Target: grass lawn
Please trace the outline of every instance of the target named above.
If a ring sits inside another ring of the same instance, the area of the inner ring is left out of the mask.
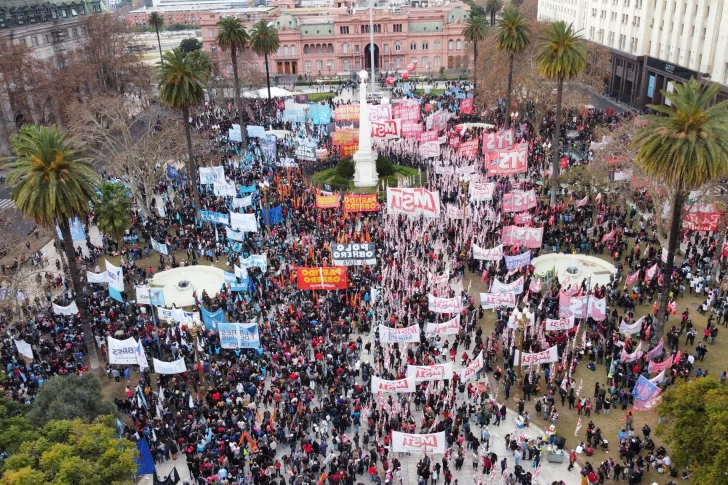
[[[337,175],[335,167],[314,173],[312,176],[313,180],[321,184],[326,183],[340,189],[345,186],[354,193],[371,193],[377,190],[373,187],[354,187],[354,181],[350,180]],[[379,188],[383,190],[384,186],[384,180],[388,186],[397,186],[400,178],[405,177],[417,176],[419,172],[414,168],[398,165],[393,165],[394,174],[386,177],[380,177],[379,182]],[[419,183],[415,183],[415,186],[419,186]]]
[[[431,88],[430,91],[430,95],[438,95],[444,93],[445,90],[441,88]],[[426,93],[424,89],[415,89],[414,92],[416,95],[420,96]]]
[[[309,102],[317,102],[326,101],[334,98],[336,94],[329,92],[322,92],[320,93],[308,93],[308,98]]]

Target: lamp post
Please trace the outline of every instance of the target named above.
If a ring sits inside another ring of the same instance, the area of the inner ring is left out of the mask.
[[[519,402],[523,397],[523,379],[521,362],[523,354],[523,350],[525,331],[530,321],[531,314],[526,308],[523,313],[516,307],[514,310],[513,314],[516,324],[516,328],[520,333],[518,345],[519,354],[517,363],[514,357],[514,364],[516,367],[516,375],[517,377],[516,388],[513,395],[514,401]]]
[[[467,174],[463,174],[460,180],[463,191],[463,202],[462,225],[463,225],[462,238],[463,249],[464,251],[467,242],[466,233],[466,223],[468,200],[468,194],[470,179]]]
[[[542,169],[543,172],[545,172],[548,161],[551,148],[551,145],[550,140],[549,142],[545,142],[541,145],[544,151],[544,161]]]
[[[201,328],[196,321],[190,320],[187,325],[187,331],[192,339],[193,343],[196,365],[197,365],[200,383],[200,394],[205,395],[206,393],[206,387],[204,378],[204,374],[199,352],[197,338],[201,332]]]

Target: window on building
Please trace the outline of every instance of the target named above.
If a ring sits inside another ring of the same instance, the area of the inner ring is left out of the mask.
[[[340,26],[340,34],[349,34],[349,27],[347,26]]]
[[[310,61],[305,61],[305,65],[304,63],[305,68],[305,72],[310,73],[312,72],[312,62]]]
[[[590,30],[589,38],[592,39],[594,38],[595,31],[595,27],[591,25]]]
[[[614,36],[615,36],[614,32],[610,31],[608,37],[608,44],[609,46],[613,46],[614,42]]]
[[[440,41],[435,41],[434,44],[434,50],[440,51],[439,50],[441,49],[441,45]]]
[[[32,36],[31,39],[31,45],[33,46],[37,46],[39,45],[38,38],[37,36]]]
[[[385,59],[383,62],[383,66],[385,70],[389,70],[389,61]]]
[[[43,42],[44,44],[48,44],[50,42],[48,34],[43,34]]]
[[[639,27],[641,22],[641,18],[639,16],[635,16],[633,22],[634,25],[638,27]]]
[[[617,12],[616,14],[616,12],[612,12],[611,15],[611,19],[612,21],[616,21]]]
[[[401,51],[401,45],[400,41],[396,41],[394,45],[394,50],[397,51]]]
[[[76,28],[72,28],[72,37],[74,37],[74,38],[78,36],[78,29]]]
[[[290,55],[292,56],[296,56],[296,47],[295,45],[291,45],[290,48]]]
[[[701,39],[705,39],[706,35],[707,28],[703,28],[702,35],[701,34]]]
[[[401,59],[402,58],[399,57],[395,58],[395,69],[397,69],[397,70],[401,69]]]
[[[310,46],[309,44],[305,44],[304,47],[304,54],[310,54]]]
[[[319,73],[323,68],[323,62],[321,60],[317,60],[316,63],[316,68]]]
[[[283,46],[283,56],[288,56],[289,54],[289,50],[288,46]]]
[[[621,23],[623,24],[627,24],[628,22],[628,16],[627,14],[623,14],[622,16]]]
[[[429,45],[427,41],[423,41],[422,44],[422,50],[428,50],[429,46]]]
[[[435,68],[439,68],[441,63],[440,58],[439,56],[435,56],[434,61],[434,66]]]
[[[360,53],[360,45],[355,45],[354,47],[354,51],[356,54]]]
[[[626,35],[624,34],[620,34],[619,43],[619,48],[620,50],[624,50],[626,42]]]
[[[361,62],[358,60],[356,60],[355,63],[355,67],[356,71],[359,71],[361,68]]]
[[[456,42],[456,50],[460,50],[461,48],[461,41],[459,38]]]
[[[78,14],[77,10],[75,9],[77,8],[71,7],[70,9],[72,17],[73,16],[77,16]]]
[[[389,51],[389,44],[383,44],[383,51],[384,53],[388,53]]]
[[[318,54],[322,54],[323,52],[322,46],[319,44],[317,44],[316,47],[316,53]]]
[[[452,39],[448,41],[448,50],[453,50],[454,48],[454,42]]]
[[[393,32],[398,33],[404,32],[403,31],[403,29],[402,24],[393,24]]]
[[[208,30],[208,38],[212,39],[215,38],[215,30],[211,28],[209,29]]]
[[[211,48],[211,52],[214,56],[215,53],[216,55],[217,47],[216,45],[212,45]]]
[[[430,66],[429,59],[429,58],[425,56],[426,57],[422,57],[422,66],[423,68],[427,68]]]
[[[350,71],[350,61],[347,59],[346,58],[343,62],[344,70],[346,71]]]

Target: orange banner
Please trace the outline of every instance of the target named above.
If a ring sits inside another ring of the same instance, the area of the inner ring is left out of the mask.
[[[378,210],[377,194],[369,194],[365,195],[344,195],[344,212],[372,212]]]
[[[347,278],[346,267],[340,266],[324,267],[309,268],[297,267],[297,276],[298,288],[302,290],[324,290],[347,289]]]
[[[353,145],[358,143],[358,131],[351,129],[341,129],[336,131],[332,135],[332,144],[335,146],[342,146]]]
[[[340,152],[340,156],[346,158],[351,157],[355,154],[358,149],[358,141],[356,144],[350,145],[340,146],[339,148]]]
[[[316,196],[316,208],[337,208],[339,205],[339,194],[328,195],[324,195],[318,194]]]

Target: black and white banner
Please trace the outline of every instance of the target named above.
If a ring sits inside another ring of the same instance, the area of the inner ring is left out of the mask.
[[[376,265],[376,251],[374,243],[361,243],[359,244],[333,244],[331,250],[334,265],[341,266],[351,266]]]

